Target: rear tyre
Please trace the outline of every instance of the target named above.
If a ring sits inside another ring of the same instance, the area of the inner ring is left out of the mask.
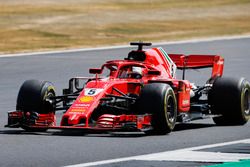
[[[137,102],[137,106],[140,113],[148,113],[152,114],[152,119],[151,123],[152,123],[153,130],[146,132],[146,134],[164,135],[171,132],[174,129],[176,121],[177,115],[177,104],[175,95],[173,90],[169,85],[161,83],[152,83],[147,85],[146,85],[142,88],[140,96]]]
[[[217,78],[213,84],[213,86],[208,96],[210,105],[211,105],[211,110],[213,114],[219,115],[221,116],[214,117],[213,120],[217,125],[244,125],[249,120],[250,116],[249,106],[250,98],[250,85],[248,81],[247,81],[243,78],[239,79],[225,78]]]
[[[17,101],[16,110],[20,110],[24,112],[25,113],[30,112],[30,115],[34,116],[34,118],[39,114],[45,114],[50,113],[55,111],[55,107],[53,105],[49,100],[49,97],[51,97],[55,96],[55,89],[52,83],[45,81],[32,80],[28,80],[23,83],[23,84],[20,89],[17,97]],[[22,126],[22,128],[28,131],[45,131],[48,129],[38,128],[30,128],[27,126]]]

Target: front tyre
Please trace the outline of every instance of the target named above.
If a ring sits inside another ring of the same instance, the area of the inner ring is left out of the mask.
[[[175,95],[173,90],[170,85],[161,83],[152,83],[147,85],[146,85],[142,88],[140,96],[137,103],[138,109],[140,113],[148,113],[152,114],[152,119],[151,123],[153,128],[153,130],[148,132],[148,134],[164,135],[171,132],[174,128],[175,126],[177,115],[177,104]]]
[[[55,107],[50,99],[50,97],[54,97],[55,95],[55,89],[52,83],[47,81],[30,80],[26,80],[22,85],[20,89],[17,97],[17,101],[16,110],[22,111],[25,113],[29,112],[30,113],[30,117],[27,121],[26,119],[26,124],[32,124],[38,116],[40,114],[47,114],[53,112],[55,112]],[[47,129],[39,128],[31,128],[27,126],[22,126],[22,128],[28,131],[44,131]]]
[[[249,104],[250,100],[250,86],[249,82],[245,79],[243,78],[239,79],[225,78],[217,78],[213,84],[213,86],[209,94],[209,102],[211,106],[211,110],[213,114],[216,114],[221,115],[213,118],[214,122],[218,125],[244,125],[249,120],[250,116]]]

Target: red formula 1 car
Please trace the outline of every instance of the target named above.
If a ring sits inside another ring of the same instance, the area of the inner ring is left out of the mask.
[[[85,77],[77,77],[69,80],[69,88],[63,90],[63,95],[56,97],[54,86],[48,81],[43,82],[35,80],[29,80],[24,82],[20,89],[17,99],[16,111],[8,112],[8,123],[6,127],[18,128],[19,127],[29,131],[44,131],[48,129],[75,129],[98,132],[103,131],[142,131],[149,134],[167,134],[173,130],[177,122],[187,122],[208,115],[212,115],[215,123],[219,125],[243,125],[248,121],[250,114],[249,108],[250,90],[249,82],[243,78],[239,79],[223,78],[222,76],[224,64],[224,60],[221,56],[215,55],[196,55],[168,54],[161,48],[155,48],[143,50],[144,45],[148,46],[152,44],[139,42],[130,45],[137,45],[138,49],[130,52],[125,60],[115,60],[106,62],[100,69],[91,69],[88,71],[96,77],[91,78]],[[196,86],[185,79],[185,69],[196,68],[205,68],[212,67],[212,74],[204,86]],[[60,126],[56,125],[56,117],[55,112],[59,110],[65,111],[61,119]],[[176,78],[175,74],[177,69],[183,70],[183,77],[181,80]],[[79,85],[84,81],[84,86]]]

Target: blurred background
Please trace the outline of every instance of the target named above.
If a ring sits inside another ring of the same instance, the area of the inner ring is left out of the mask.
[[[250,34],[250,0],[152,0],[59,0],[0,0],[0,54],[7,53],[25,52],[47,50],[94,47],[128,44],[131,41],[136,41],[140,40],[153,42],[172,41],[187,39],[208,37]]]

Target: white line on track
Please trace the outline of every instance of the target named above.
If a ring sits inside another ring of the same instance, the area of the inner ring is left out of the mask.
[[[113,159],[100,161],[85,163],[73,165],[65,166],[66,167],[86,167],[91,166],[102,165],[127,161],[135,161],[133,160],[142,161],[182,161],[203,162],[234,162],[238,161],[242,159],[250,159],[250,154],[230,153],[211,152],[199,151],[199,150],[211,148],[224,146],[242,143],[246,144],[250,144],[250,139],[246,139],[244,140],[240,140],[229,142],[206,145],[181,149],[176,150],[157,153],[149,154],[142,155],[129,157]]]
[[[106,50],[115,49],[128,48],[132,46],[127,45],[123,45],[121,46],[103,47],[96,48],[92,48],[74,49],[63,50],[53,51],[46,51],[27,53],[8,54],[6,54],[0,55],[0,58],[5,57],[14,57],[27,56],[42,55],[47,54],[45,55],[52,54],[66,53],[79,52],[91,51]],[[240,35],[238,36],[224,36],[218,37],[204,38],[187,40],[179,41],[165,42],[153,43],[153,45],[166,45],[177,44],[194,43],[205,42],[209,42],[223,40],[230,40],[239,39],[250,38],[250,35]]]

